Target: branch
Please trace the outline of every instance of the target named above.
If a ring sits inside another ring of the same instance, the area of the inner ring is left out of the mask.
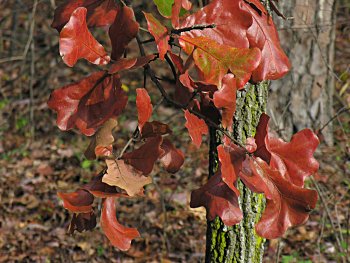
[[[206,24],[204,25],[195,25],[188,27],[177,29],[173,29],[172,28],[171,33],[174,34],[178,35],[184,32],[186,32],[194,30],[203,30],[209,28],[214,28],[217,26],[214,24]]]
[[[229,139],[237,145],[244,149],[245,149],[246,153],[249,154],[246,150],[244,146],[237,140],[232,137],[229,133],[229,132],[224,129],[210,119],[208,118],[204,115],[192,109],[188,108],[188,105],[184,105],[176,101],[169,97],[162,85],[159,81],[149,64],[146,64],[144,67],[145,71],[150,77],[152,81],[156,86],[165,100],[170,104],[176,108],[186,110],[193,114],[199,118],[204,120],[209,126],[213,127],[229,138]],[[142,45],[142,42],[139,36],[136,37],[140,52],[142,56],[145,56],[145,51]]]

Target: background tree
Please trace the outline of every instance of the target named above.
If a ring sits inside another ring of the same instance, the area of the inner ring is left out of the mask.
[[[333,116],[333,105],[334,83],[335,78],[340,79],[334,72],[334,53],[337,1],[333,0],[321,1],[279,1],[278,8],[287,19],[275,19],[282,45],[291,61],[292,69],[283,80],[276,80],[271,85],[271,98],[268,107],[268,112],[273,116],[274,124],[284,137],[288,138],[295,132],[305,127],[311,127],[315,130],[322,128]],[[322,132],[327,143],[333,145],[333,124],[329,123]]]

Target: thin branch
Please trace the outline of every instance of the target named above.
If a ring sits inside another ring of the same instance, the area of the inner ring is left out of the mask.
[[[171,33],[174,34],[178,35],[184,32],[186,32],[194,30],[203,30],[209,28],[214,28],[217,26],[214,24],[205,24],[203,25],[195,25],[188,27],[177,29],[173,29],[172,28]]]
[[[350,111],[350,107],[346,107],[348,108],[343,108],[339,110],[336,114],[327,121],[326,124],[323,125],[322,128],[319,129],[319,132],[323,132],[321,131],[324,130],[329,124],[343,113],[349,111]]]
[[[208,125],[215,128],[227,137],[233,142],[245,150],[247,154],[249,154],[246,150],[244,146],[237,140],[232,137],[229,133],[229,132],[225,130],[213,121],[202,114],[198,112],[191,109],[186,105],[181,104],[169,97],[161,83],[159,81],[149,64],[146,64],[144,67],[146,72],[150,77],[152,81],[156,86],[165,100],[170,104],[176,108],[187,110],[199,118],[204,120],[207,124]],[[140,52],[142,56],[145,56],[145,51],[141,43],[143,43],[142,42],[139,36],[135,36],[139,47]]]

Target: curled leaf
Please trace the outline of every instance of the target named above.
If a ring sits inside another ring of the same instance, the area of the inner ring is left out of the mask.
[[[127,6],[124,6],[120,8],[118,13],[113,23],[109,29],[109,36],[111,40],[112,48],[111,58],[114,60],[118,60],[124,53],[127,46],[131,40],[135,38],[138,32],[139,28],[139,24],[135,20],[133,9]]]
[[[125,251],[129,249],[131,245],[131,241],[136,238],[140,236],[140,235],[136,228],[132,228],[126,227],[120,224],[119,223],[116,218],[116,214],[115,199],[111,197],[104,199],[103,206],[101,216],[101,227],[104,233],[109,240],[112,244],[114,246],[118,248],[123,251]]]
[[[167,139],[163,139],[163,141],[161,145],[161,149],[165,152],[160,156],[160,160],[164,166],[167,172],[171,173],[175,173],[180,169],[184,162],[184,155],[182,151],[176,148],[175,147],[171,142],[171,141]]]
[[[167,28],[160,23],[151,13],[146,13],[144,12],[145,17],[147,21],[148,29],[155,39],[156,44],[158,49],[160,59],[163,60],[165,55],[169,49],[169,45],[168,42],[170,39]]]
[[[141,130],[145,123],[148,121],[152,114],[153,108],[151,103],[151,99],[146,89],[142,88],[137,88],[139,89],[136,89],[137,96],[136,97],[136,103],[138,114],[138,121],[139,129]]]
[[[88,27],[98,27],[107,26],[112,24],[118,11],[118,6],[116,5],[114,0],[74,0],[76,1],[67,0],[62,4],[58,6],[55,10],[54,17],[51,27],[55,28],[59,33],[61,30],[69,20],[73,11],[79,7],[85,7],[87,10],[87,19],[86,17]]]
[[[190,206],[193,208],[204,206],[207,211],[207,216],[208,220],[213,220],[217,215],[221,218],[225,225],[230,226],[234,225],[238,223],[243,219],[243,215],[239,207],[237,194],[229,188],[226,183],[223,182],[219,173],[210,178],[206,184],[200,188],[192,192]]]
[[[96,132],[97,128],[110,118],[118,116],[125,107],[127,102],[127,98],[124,92],[121,88],[121,83],[118,75],[109,76],[104,71],[100,71],[91,74],[91,75],[82,79],[78,82],[65,86],[52,92],[48,102],[48,106],[57,112],[57,125],[62,130],[69,130],[76,126],[84,135],[91,136]]]
[[[89,213],[77,213],[79,214],[74,213],[71,221],[68,228],[68,232],[69,234],[73,234],[75,230],[76,231],[80,232],[91,230],[95,228],[96,226],[96,217],[93,211]]]
[[[94,198],[88,191],[81,189],[77,190],[77,191],[69,193],[58,192],[57,194],[59,198],[63,199],[63,206],[68,210],[75,213],[90,213],[92,210],[92,206],[94,199]]]

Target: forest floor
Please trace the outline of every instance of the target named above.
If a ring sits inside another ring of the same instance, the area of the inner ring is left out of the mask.
[[[63,208],[56,191],[73,191],[103,169],[103,162],[86,160],[83,154],[90,140],[74,131],[62,132],[55,125],[56,116],[47,106],[46,102],[52,90],[79,78],[91,71],[91,66],[81,61],[74,70],[65,66],[59,57],[57,33],[50,26],[55,1],[39,1],[33,21],[33,1],[0,1],[0,219],[0,262],[204,262],[206,221],[204,208],[190,209],[189,202],[191,191],[203,184],[208,176],[208,149],[205,142],[199,150],[193,146],[184,127],[184,119],[177,111],[165,106],[158,107],[157,113],[159,120],[166,120],[173,128],[173,141],[182,149],[186,156],[185,164],[179,172],[173,175],[168,174],[159,168],[155,168],[153,175],[155,183],[146,187],[145,196],[141,198],[121,199],[117,209],[118,221],[128,226],[137,227],[142,236],[133,242],[130,251],[122,252],[112,247],[98,227],[92,231],[71,236],[66,233],[71,215]],[[339,114],[334,120],[335,146],[329,147],[322,143],[317,151],[316,156],[320,163],[320,169],[313,182],[308,181],[308,187],[318,189],[321,198],[306,224],[289,230],[282,239],[267,241],[265,262],[341,262],[341,257],[350,252],[350,113]],[[334,112],[350,107],[350,6],[343,4],[339,9],[337,19],[336,55],[334,71],[342,81],[336,81]],[[134,104],[135,99],[134,90],[143,85],[143,75],[141,71],[123,77],[129,96],[129,105],[125,114],[118,121],[116,148],[121,149],[130,137],[137,122]],[[23,55],[25,60],[10,59]],[[168,74],[159,68],[158,75]],[[33,31],[29,30],[35,20]],[[158,97],[151,93],[152,99]],[[134,44],[129,48],[132,53]]]

